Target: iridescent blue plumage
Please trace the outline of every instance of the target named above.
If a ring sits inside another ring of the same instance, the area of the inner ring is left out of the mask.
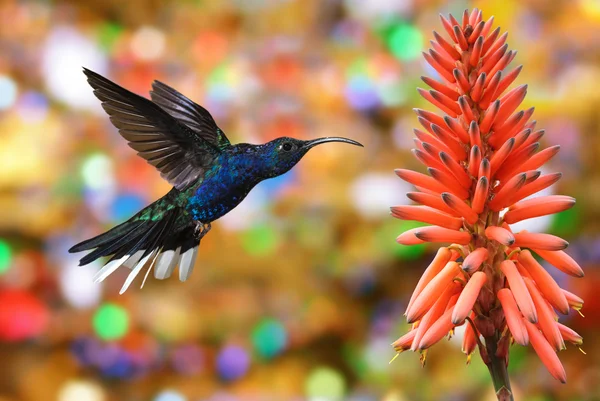
[[[134,94],[103,77],[88,70],[84,70],[90,84],[119,132],[140,155],[159,170],[162,176],[174,186],[172,190],[125,222],[102,234],[72,247],[70,253],[94,249],[80,260],[80,264],[86,264],[102,256],[113,256],[98,273],[96,279],[102,280],[123,264],[132,270],[121,292],[126,289],[148,262],[156,278],[163,279],[169,276],[178,264],[180,280],[185,281],[191,272],[200,240],[210,229],[210,224],[236,207],[260,181],[278,176],[288,171],[314,146],[329,142],[343,142],[361,146],[357,141],[335,137],[306,141],[283,137],[261,145],[243,144],[232,145],[207,111],[172,88],[158,81],[154,82],[150,100]]]

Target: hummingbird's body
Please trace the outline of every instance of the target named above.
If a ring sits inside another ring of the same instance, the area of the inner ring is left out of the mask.
[[[210,229],[210,223],[226,214],[242,202],[253,187],[263,180],[275,177],[289,171],[314,145],[335,141],[361,145],[354,141],[342,138],[324,138],[306,141],[283,137],[261,145],[243,144],[232,145],[213,120],[209,112],[172,88],[158,81],[154,81],[150,100],[132,93],[96,73],[84,69],[88,81],[119,132],[140,155],[159,170],[162,176],[174,186],[167,194],[142,210],[125,222],[106,232],[72,247],[70,253],[94,249],[80,260],[80,264],[84,265],[104,256],[112,256],[108,263],[97,273],[96,280],[101,281],[122,265],[132,269],[121,291],[125,291],[146,264],[150,264],[146,276],[153,268],[155,277],[161,279],[169,277],[178,264],[180,281],[185,281],[192,272],[200,240]]]

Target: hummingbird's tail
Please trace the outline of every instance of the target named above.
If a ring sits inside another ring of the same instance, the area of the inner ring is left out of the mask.
[[[179,280],[186,281],[193,269],[200,241],[195,234],[196,225],[183,209],[172,204],[169,198],[170,193],[144,209],[127,221],[97,236],[82,242],[69,249],[69,253],[94,250],[80,259],[80,265],[86,265],[101,257],[112,256],[96,274],[93,280],[100,282],[122,266],[132,269],[119,293],[123,293],[131,284],[144,267],[148,267],[142,286],[152,269],[156,278],[161,279],[169,278],[176,266],[179,265]]]

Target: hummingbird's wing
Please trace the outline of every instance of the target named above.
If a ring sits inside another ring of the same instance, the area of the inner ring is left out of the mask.
[[[180,190],[186,187],[204,173],[211,165],[220,152],[220,148],[183,123],[174,118],[159,106],[150,100],[135,94],[127,90],[96,73],[84,68],[84,72],[90,85],[93,87],[95,96],[102,102],[102,106],[109,115],[111,121],[132,148],[142,157],[158,169],[161,175],[175,187]]]
[[[152,90],[150,93],[152,101],[157,104],[173,117],[181,121],[204,139],[212,143],[220,149],[230,146],[230,142],[223,132],[217,125],[210,113],[203,107],[194,102],[173,88],[159,81],[154,81],[152,85]]]

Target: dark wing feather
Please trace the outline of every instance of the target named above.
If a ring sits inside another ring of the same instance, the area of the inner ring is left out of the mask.
[[[84,72],[90,85],[94,88],[94,93],[101,102],[104,109],[109,115],[112,123],[138,154],[158,169],[163,177],[179,190],[183,189],[193,182],[207,170],[220,152],[220,148],[189,127],[176,119],[152,101],[131,92],[103,77],[91,71],[84,68]]]
[[[194,131],[198,135],[221,149],[231,145],[223,131],[217,125],[209,112],[204,108],[191,100],[173,88],[159,81],[154,81],[152,85],[152,90],[150,93],[152,101],[158,105],[173,117],[182,122]]]

